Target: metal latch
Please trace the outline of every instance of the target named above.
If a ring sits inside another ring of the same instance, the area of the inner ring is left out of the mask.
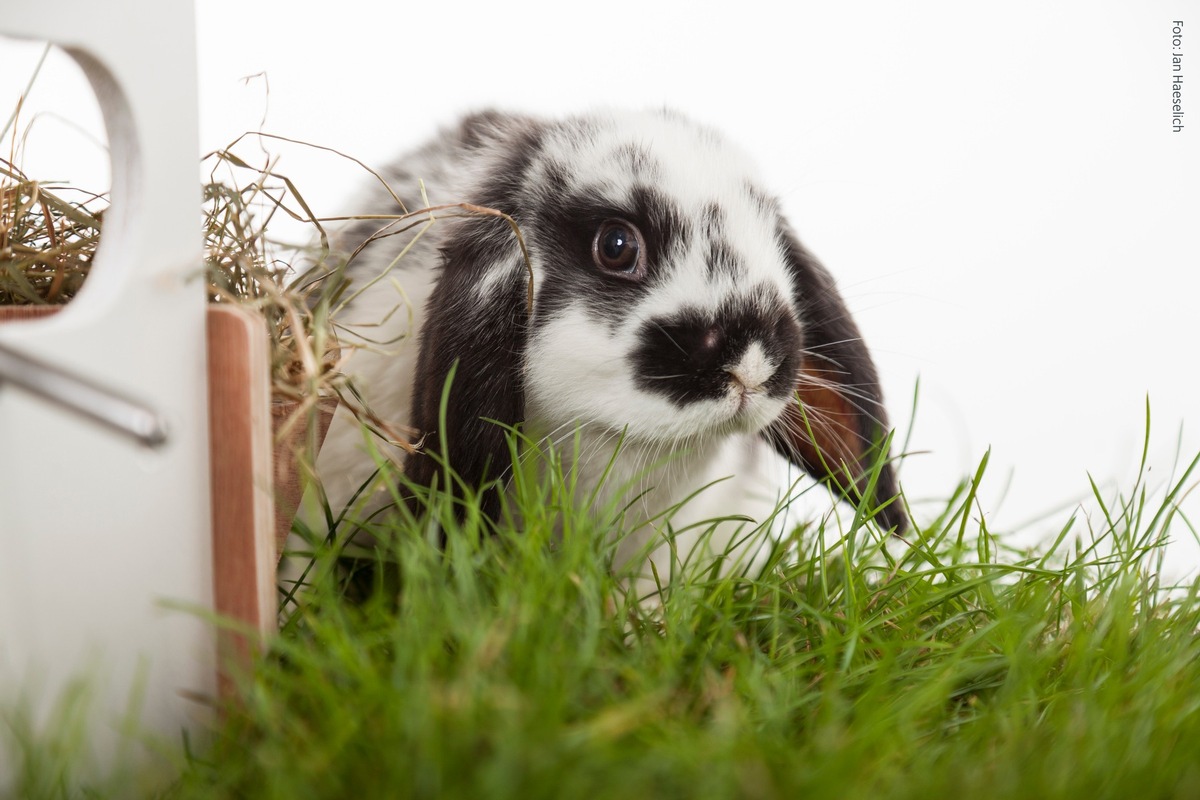
[[[0,343],[0,387],[9,384],[56,404],[60,407],[128,437],[148,447],[157,448],[167,441],[166,427],[162,418],[150,408],[61,368],[26,356]]]

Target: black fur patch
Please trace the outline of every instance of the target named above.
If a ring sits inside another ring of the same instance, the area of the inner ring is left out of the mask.
[[[690,307],[666,317],[648,320],[639,328],[637,349],[631,357],[635,380],[639,388],[665,397],[678,407],[702,400],[719,399],[728,393],[730,385],[729,369],[735,367],[752,343],[758,343],[770,360],[778,365],[762,388],[770,397],[786,397],[793,391],[801,349],[801,332],[790,310],[781,298],[772,298],[765,290],[753,296],[728,300],[715,314]]]
[[[525,410],[521,373],[524,356],[527,319],[525,280],[511,228],[495,216],[478,216],[459,220],[450,231],[442,251],[442,272],[428,302],[428,319],[422,327],[411,418],[412,425],[426,435],[424,450],[444,456],[468,486],[478,487],[501,475],[509,461],[504,429],[490,419],[512,426],[523,422]],[[515,215],[522,179],[540,146],[539,128],[529,127],[512,134],[510,156],[484,183],[485,189],[475,202]],[[404,471],[418,485],[433,483],[441,468],[425,453],[408,456]],[[489,296],[482,299],[476,290],[486,272],[497,265],[496,255],[512,261],[511,278],[497,285]],[[500,491],[493,488],[484,496],[481,508],[490,519],[500,517]],[[448,399],[445,430],[440,427],[439,415],[442,392],[453,367],[456,373]]]
[[[745,262],[731,245],[726,234],[726,214],[720,203],[714,201],[704,205],[700,213],[700,221],[706,249],[705,260],[709,278],[722,274],[736,278],[745,273]]]
[[[634,209],[637,219],[633,220],[641,225],[650,248],[651,264],[662,263],[674,252],[682,252],[687,246],[693,233],[684,213],[673,200],[652,187],[641,186],[633,190],[633,199]]]
[[[722,273],[735,278],[745,273],[745,263],[741,256],[723,239],[709,239],[707,246],[706,260],[707,270],[710,277]]]
[[[684,250],[692,231],[683,214],[670,199],[650,187],[637,187],[627,205],[616,205],[597,192],[579,191],[569,195],[537,199],[529,213],[531,224],[523,227],[538,255],[536,267],[544,272],[536,302],[536,315],[552,315],[585,297],[587,311],[596,317],[615,325],[624,320],[627,309],[666,277],[664,273],[673,258]],[[595,266],[592,249],[595,236],[601,224],[608,219],[623,219],[637,226],[643,235],[646,246],[647,271],[644,280],[633,281],[606,273]]]

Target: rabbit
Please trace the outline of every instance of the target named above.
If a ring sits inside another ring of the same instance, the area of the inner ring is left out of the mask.
[[[499,215],[449,215],[418,231],[378,238],[357,253],[348,270],[357,282],[343,324],[372,323],[362,335],[384,345],[356,350],[344,367],[381,416],[413,427],[423,438],[421,451],[403,457],[406,476],[424,486],[439,478],[442,468],[427,453],[443,453],[468,486],[502,479],[482,500],[484,513],[496,518],[511,457],[503,425],[520,425],[527,436],[560,443],[595,509],[623,508],[629,534],[617,545],[616,563],[647,556],[661,572],[670,565],[665,533],[669,520],[679,554],[702,544],[718,555],[748,529],[734,514],[762,522],[772,515],[800,473],[825,482],[850,501],[859,501],[889,430],[876,368],[829,272],[803,247],[746,156],[716,132],[675,112],[605,110],[553,120],[493,111],[473,114],[381,173],[409,209],[463,201],[511,216],[527,245],[529,270],[513,228]],[[328,492],[345,498],[372,470],[359,428],[335,421],[318,464]],[[872,483],[879,526],[903,532],[906,523],[892,460],[886,459]],[[399,213],[396,200],[380,183],[359,199],[358,213]],[[358,220],[339,232],[340,241],[355,248],[385,225],[379,220]],[[444,429],[438,425],[443,389],[452,370]],[[694,523],[725,517],[715,528]]]

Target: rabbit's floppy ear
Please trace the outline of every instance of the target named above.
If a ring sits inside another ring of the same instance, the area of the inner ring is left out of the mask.
[[[861,335],[836,288],[832,275],[801,245],[792,230],[782,225],[780,235],[795,287],[795,301],[802,324],[803,344],[800,375],[795,389],[800,402],[789,405],[780,419],[766,432],[769,439],[780,452],[817,478],[830,480],[852,500],[859,500],[869,481],[869,474],[889,432],[878,375]],[[901,532],[906,528],[906,517],[898,494],[895,470],[890,460],[881,465],[872,500],[877,505],[888,503],[876,516],[883,526]]]
[[[477,487],[503,474],[510,462],[505,429],[524,420],[525,406],[522,373],[528,318],[526,268],[510,222],[495,214],[481,214],[439,223],[453,225],[442,247],[440,275],[427,304],[427,317],[422,327],[412,404],[411,424],[425,436],[422,451],[407,456],[404,473],[418,485],[431,485],[443,467],[429,452],[442,457],[467,486]],[[499,127],[509,126],[505,155],[495,160],[476,204],[513,215],[522,175],[537,144],[536,128],[527,120],[486,113],[466,119],[458,133],[460,142],[470,149],[494,146]],[[499,492],[492,490],[482,498],[482,510],[491,520],[499,516]],[[448,391],[444,429],[439,418],[443,391]]]
[[[489,282],[486,292],[479,291],[483,276],[505,263],[497,260],[499,252],[517,250],[508,224],[500,217],[484,216],[463,221],[444,250],[441,276],[429,299],[427,318],[421,332],[411,423],[424,437],[422,451],[407,456],[404,473],[418,485],[430,485],[443,469],[439,461],[428,454],[438,454],[468,486],[478,487],[504,473],[510,458],[504,425],[515,425],[523,419],[525,405],[521,374],[525,345],[527,291],[518,254],[510,280]],[[499,513],[499,496],[494,491],[483,499],[483,512],[493,520]],[[440,415],[443,392],[448,392],[443,430]]]

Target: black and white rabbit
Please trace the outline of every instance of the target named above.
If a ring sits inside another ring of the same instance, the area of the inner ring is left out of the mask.
[[[697,521],[740,514],[762,521],[775,510],[798,466],[855,499],[867,484],[866,470],[888,431],[876,369],[829,273],[803,248],[746,157],[711,130],[671,112],[600,112],[553,121],[491,112],[469,117],[383,174],[411,210],[430,204],[467,202],[510,214],[526,241],[533,272],[532,307],[528,302],[528,271],[512,228],[496,215],[440,220],[421,233],[378,239],[359,253],[351,268],[359,286],[376,279],[354,299],[342,321],[382,324],[364,333],[375,341],[409,340],[355,352],[346,368],[381,414],[423,432],[425,452],[446,452],[454,469],[471,485],[502,476],[512,464],[501,423],[522,424],[525,433],[566,443],[579,436],[577,467],[585,490],[592,490],[621,446],[595,506],[604,507],[620,490],[637,499],[627,511],[650,521],[622,543],[617,559],[628,558],[662,534],[662,512],[716,481],[671,517],[675,531]],[[354,426],[335,423],[319,462],[327,492],[345,498],[373,469]],[[906,524],[890,462],[873,484],[881,525],[900,529]],[[427,484],[441,471],[432,459],[420,453],[406,457],[405,473]],[[399,213],[390,195],[378,187],[360,200],[359,213]],[[358,221],[340,234],[351,248],[382,227],[380,221]],[[719,551],[745,523],[721,523],[708,546]],[[444,431],[438,428],[439,405],[447,376],[456,363]],[[485,500],[485,511],[497,513],[500,497]],[[668,556],[664,546],[650,556],[658,563]],[[694,542],[676,541],[682,553]]]

